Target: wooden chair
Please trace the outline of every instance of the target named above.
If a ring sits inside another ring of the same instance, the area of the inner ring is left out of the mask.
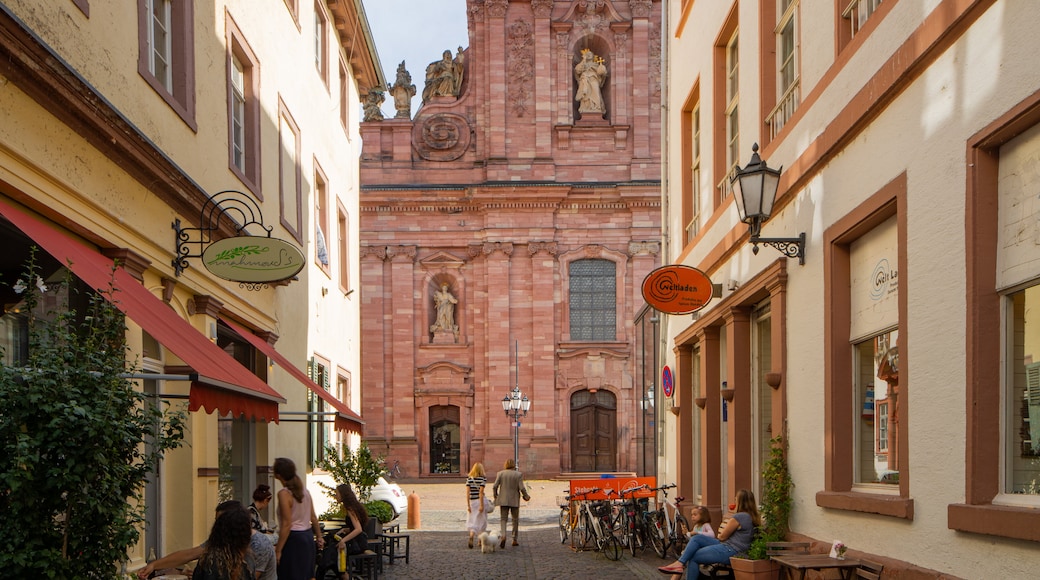
[[[369,580],[377,580],[382,571],[382,540],[379,536],[380,526],[378,519],[371,516],[362,528],[367,538],[368,548],[364,553],[350,555],[348,567],[351,574]]]
[[[855,569],[855,577],[870,580],[879,580],[883,569],[883,565],[866,560],[861,560],[860,566]]]

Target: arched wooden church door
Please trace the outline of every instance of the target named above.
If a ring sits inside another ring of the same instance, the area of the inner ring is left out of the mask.
[[[608,472],[616,470],[617,443],[616,438],[616,398],[610,391],[600,390],[593,392],[586,390],[572,394],[570,407],[572,443],[572,469],[576,472]]]

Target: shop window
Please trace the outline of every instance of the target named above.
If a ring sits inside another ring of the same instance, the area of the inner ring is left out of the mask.
[[[1040,94],[1032,94],[971,137],[967,143],[966,229],[969,233],[965,240],[967,282],[966,303],[966,456],[964,502],[948,506],[948,524],[951,529],[1040,542],[1040,497],[1027,491],[1037,472],[1028,448],[1034,447],[1030,382],[1037,356],[1035,333],[1038,326],[1035,289],[1040,283],[1040,267],[1037,263],[1035,245],[1018,238],[1026,224],[1035,223],[1038,214],[1032,201],[1038,188],[1034,171],[1040,144]]]
[[[197,130],[195,118],[194,69],[193,2],[166,0],[138,0],[139,55],[138,70],[142,77],[193,130]]]
[[[1010,350],[1005,413],[1006,433],[1004,494],[1040,496],[1040,285],[1035,285],[1009,295],[1006,300]]]
[[[825,346],[827,403],[825,474],[825,489],[816,495],[817,506],[864,512],[913,520],[914,510],[908,478],[900,475],[908,472],[908,428],[899,418],[907,414],[906,356],[899,357],[908,338],[904,323],[908,301],[899,281],[906,279],[906,175],[902,173],[825,231],[825,276],[829,290],[824,306],[827,337]],[[875,401],[886,401],[885,445],[888,453],[880,453],[881,442]]]
[[[613,261],[601,259],[583,259],[569,263],[569,287],[570,339],[577,341],[616,341],[616,266]]]
[[[881,412],[875,412],[874,399],[887,399],[894,394],[893,387],[898,384],[898,355],[896,347],[898,331],[883,332],[853,345],[854,361],[854,399],[852,423],[856,426],[855,440],[856,484],[889,484],[898,483],[898,467],[895,454],[888,454],[888,430],[889,418],[887,414],[891,406],[887,403],[883,405],[885,425],[883,430],[875,424],[881,420]]]

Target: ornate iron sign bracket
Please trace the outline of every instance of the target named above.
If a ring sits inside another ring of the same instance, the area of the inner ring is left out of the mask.
[[[252,235],[246,230],[250,226],[256,225],[266,233],[266,237],[270,238],[274,227],[264,225],[261,209],[252,198],[241,192],[233,190],[225,190],[212,195],[201,208],[198,228],[183,228],[178,217],[172,224],[175,234],[176,256],[172,262],[176,276],[180,276],[183,271],[189,267],[188,258],[201,258],[208,244],[214,242],[213,233],[218,231],[222,220],[226,220],[234,226],[237,235]]]

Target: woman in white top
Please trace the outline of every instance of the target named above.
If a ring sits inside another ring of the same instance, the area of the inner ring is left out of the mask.
[[[274,476],[284,486],[278,493],[278,510],[280,534],[275,549],[278,565],[278,578],[282,580],[310,580],[314,576],[317,550],[323,549],[324,542],[318,520],[314,511],[310,494],[297,474],[294,462],[287,458],[277,458],[273,465]]]
[[[467,522],[467,529],[469,533],[468,547],[472,549],[474,542],[474,537],[487,530],[487,515],[485,503],[486,472],[481,462],[476,462],[468,474],[466,485],[467,509],[468,513]]]

